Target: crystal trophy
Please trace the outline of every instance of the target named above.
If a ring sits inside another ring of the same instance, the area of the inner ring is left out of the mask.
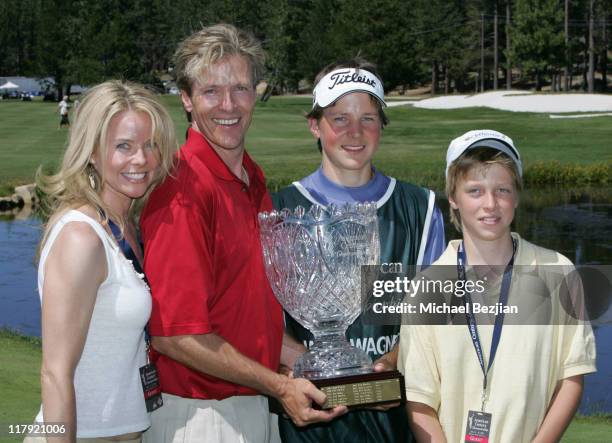
[[[362,306],[361,295],[361,267],[365,265],[377,265],[379,261],[379,240],[376,203],[361,203],[323,207],[314,204],[308,212],[300,205],[293,211],[286,209],[259,214],[261,240],[267,277],[275,295],[287,313],[314,335],[314,341],[308,351],[298,358],[293,368],[294,376],[307,378],[327,394],[327,401],[323,408],[330,408],[339,404],[355,407],[396,402],[404,399],[403,378],[397,371],[374,373],[371,360],[365,351],[350,345],[345,336],[346,330],[360,314]]]

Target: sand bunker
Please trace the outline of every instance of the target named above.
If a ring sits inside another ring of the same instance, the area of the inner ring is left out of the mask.
[[[538,94],[528,91],[512,91],[495,91],[472,95],[451,95],[422,100],[414,103],[414,107],[429,109],[454,109],[474,107],[487,107],[506,111],[548,113],[591,112],[612,112],[612,95],[598,94]]]
[[[386,102],[388,107],[394,107],[406,105],[413,105],[418,101],[416,100],[397,100],[393,101],[387,100]]]

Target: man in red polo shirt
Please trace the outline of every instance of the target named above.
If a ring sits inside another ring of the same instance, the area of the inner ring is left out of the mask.
[[[263,174],[244,149],[244,136],[250,124],[256,99],[255,86],[261,76],[264,55],[258,40],[230,25],[215,25],[196,32],[180,44],[175,56],[177,81],[185,111],[192,117],[186,143],[182,146],[175,171],[152,193],[141,218],[142,237],[145,244],[145,269],[152,292],[153,309],[149,327],[165,405],[153,413],[151,429],[145,434],[145,440],[154,442],[189,441],[262,442],[279,441],[277,428],[271,424],[266,395],[277,398],[297,425],[329,420],[347,411],[343,406],[325,412],[312,409],[312,402],[322,403],[326,396],[305,379],[293,379],[277,373],[280,362],[291,367],[298,351],[283,336],[282,309],[274,297],[265,275],[258,229],[258,212],[272,209]]]

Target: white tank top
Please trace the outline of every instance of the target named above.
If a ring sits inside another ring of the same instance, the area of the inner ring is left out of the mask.
[[[149,290],[143,279],[144,275],[136,273],[130,261],[126,259],[114,240],[97,221],[76,210],[69,210],[55,223],[43,248],[38,269],[38,288],[42,304],[45,262],[55,240],[65,224],[76,221],[88,223],[98,235],[104,246],[106,256],[108,275],[99,288],[83,351],[75,372],[74,381],[77,417],[77,437],[84,438],[111,436],[146,430],[150,425],[149,415],[146,410],[142,386],[138,369],[146,364],[144,329],[151,312],[151,299]],[[44,422],[42,405],[36,421]]]

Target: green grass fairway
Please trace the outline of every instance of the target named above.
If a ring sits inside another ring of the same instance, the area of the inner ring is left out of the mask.
[[[23,438],[6,438],[8,424],[25,424],[33,421],[38,411],[40,403],[40,369],[41,349],[39,340],[18,336],[0,329],[0,442],[17,441],[22,441]]]
[[[437,181],[443,177],[446,151],[450,140],[469,130],[486,128],[499,130],[511,136],[519,148],[527,165],[555,160],[565,163],[591,164],[596,162],[612,160],[612,152],[609,147],[612,130],[612,119],[606,118],[592,119],[552,120],[545,114],[503,112],[485,108],[476,108],[465,110],[425,110],[406,106],[387,109],[391,122],[383,132],[381,146],[375,158],[375,164],[389,175],[425,184]],[[309,109],[310,101],[292,98],[273,98],[268,104],[258,106],[247,144],[251,152],[264,169],[269,180],[282,182],[300,177],[312,171],[319,163],[319,156],[314,140],[308,131],[303,115]]]
[[[582,416],[574,418],[561,443],[581,443],[608,442],[612,441],[612,416],[603,416],[587,417]]]
[[[391,122],[383,133],[381,146],[374,163],[388,174],[422,184],[431,184],[439,181],[443,176],[446,149],[450,140],[468,130],[486,128],[499,130],[514,138],[528,167],[535,162],[557,161],[570,164],[591,164],[604,161],[612,161],[610,142],[612,138],[612,119],[608,117],[577,119],[550,119],[548,114],[516,113],[480,108],[453,110],[424,110],[405,106],[387,109]],[[247,141],[247,148],[264,170],[272,185],[288,183],[311,172],[318,166],[320,158],[314,140],[308,131],[304,115],[311,105],[308,98],[286,97],[273,97],[267,104],[258,103]],[[42,164],[50,168],[56,165],[65,146],[67,131],[58,129],[59,118],[55,103],[8,101],[0,101],[0,186],[31,182],[36,168]],[[162,96],[161,100],[168,108],[176,124],[179,141],[184,139],[186,122],[178,96]]]
[[[2,435],[6,435],[6,428],[8,424],[23,424],[28,423],[36,416],[40,403],[40,388],[39,375],[41,352],[39,341],[15,335],[6,331],[0,330],[0,404],[0,443],[22,441],[24,438],[3,438]],[[595,443],[612,441],[612,416],[598,416],[596,417],[578,417],[574,419],[562,441],[566,443]]]

